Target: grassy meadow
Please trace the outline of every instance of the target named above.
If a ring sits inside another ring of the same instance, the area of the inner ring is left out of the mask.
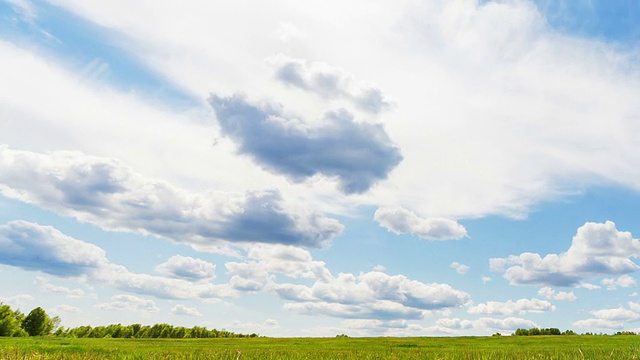
[[[640,336],[583,336],[486,337],[392,338],[258,338],[176,339],[87,339],[44,337],[18,338],[0,338],[0,360],[29,359],[53,360],[52,359],[216,359],[224,360],[257,359],[404,359],[543,359],[640,359]]]

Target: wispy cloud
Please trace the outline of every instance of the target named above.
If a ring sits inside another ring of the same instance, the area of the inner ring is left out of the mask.
[[[445,318],[437,320],[436,324],[445,328],[452,329],[466,329],[501,330],[514,331],[518,328],[531,328],[537,326],[535,322],[526,319],[513,317],[508,317],[503,319],[483,317],[475,320],[471,320],[456,318]]]
[[[314,93],[326,98],[344,98],[360,109],[370,113],[377,114],[389,109],[391,105],[385,98],[381,90],[375,87],[359,84],[352,75],[341,69],[320,62],[308,62],[302,59],[296,59],[280,54],[268,60],[275,67],[275,77],[284,84]]]
[[[468,313],[473,314],[500,315],[523,315],[527,313],[539,313],[551,311],[555,311],[556,307],[546,300],[534,299],[519,299],[515,301],[511,300],[504,302],[491,301],[474,305],[468,308]]]
[[[96,307],[100,309],[107,310],[120,311],[124,310],[137,312],[150,313],[156,313],[160,311],[153,300],[145,299],[136,296],[130,295],[116,295],[112,297],[113,302],[103,303],[97,304]]]
[[[181,304],[178,304],[171,309],[171,313],[176,314],[174,315],[194,316],[199,317],[197,316],[202,316],[202,315],[197,309],[188,307]]]

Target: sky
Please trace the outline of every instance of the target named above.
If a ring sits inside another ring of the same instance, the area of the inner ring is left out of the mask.
[[[0,0],[0,301],[26,312],[38,306],[61,318],[63,326],[166,323],[272,336],[449,336],[505,334],[533,327],[600,333],[640,330],[639,276],[640,229],[640,2],[619,0],[526,0],[264,1],[188,1]]]

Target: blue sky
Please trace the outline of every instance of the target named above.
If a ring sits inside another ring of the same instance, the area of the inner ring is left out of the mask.
[[[64,326],[162,322],[276,336],[438,336],[508,334],[518,328],[547,327],[606,333],[640,330],[640,295],[637,287],[640,226],[640,124],[640,22],[640,5],[630,1],[396,1],[391,3],[349,2],[123,2],[9,0],[0,2],[0,224],[0,301],[27,311],[39,305],[62,318]]]

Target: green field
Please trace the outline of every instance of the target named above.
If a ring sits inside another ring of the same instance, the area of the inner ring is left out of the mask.
[[[19,359],[231,359],[401,359],[620,359],[640,359],[640,336],[583,336],[492,337],[420,338],[287,338],[179,339],[85,339],[47,337],[17,338],[0,338],[0,360]]]

